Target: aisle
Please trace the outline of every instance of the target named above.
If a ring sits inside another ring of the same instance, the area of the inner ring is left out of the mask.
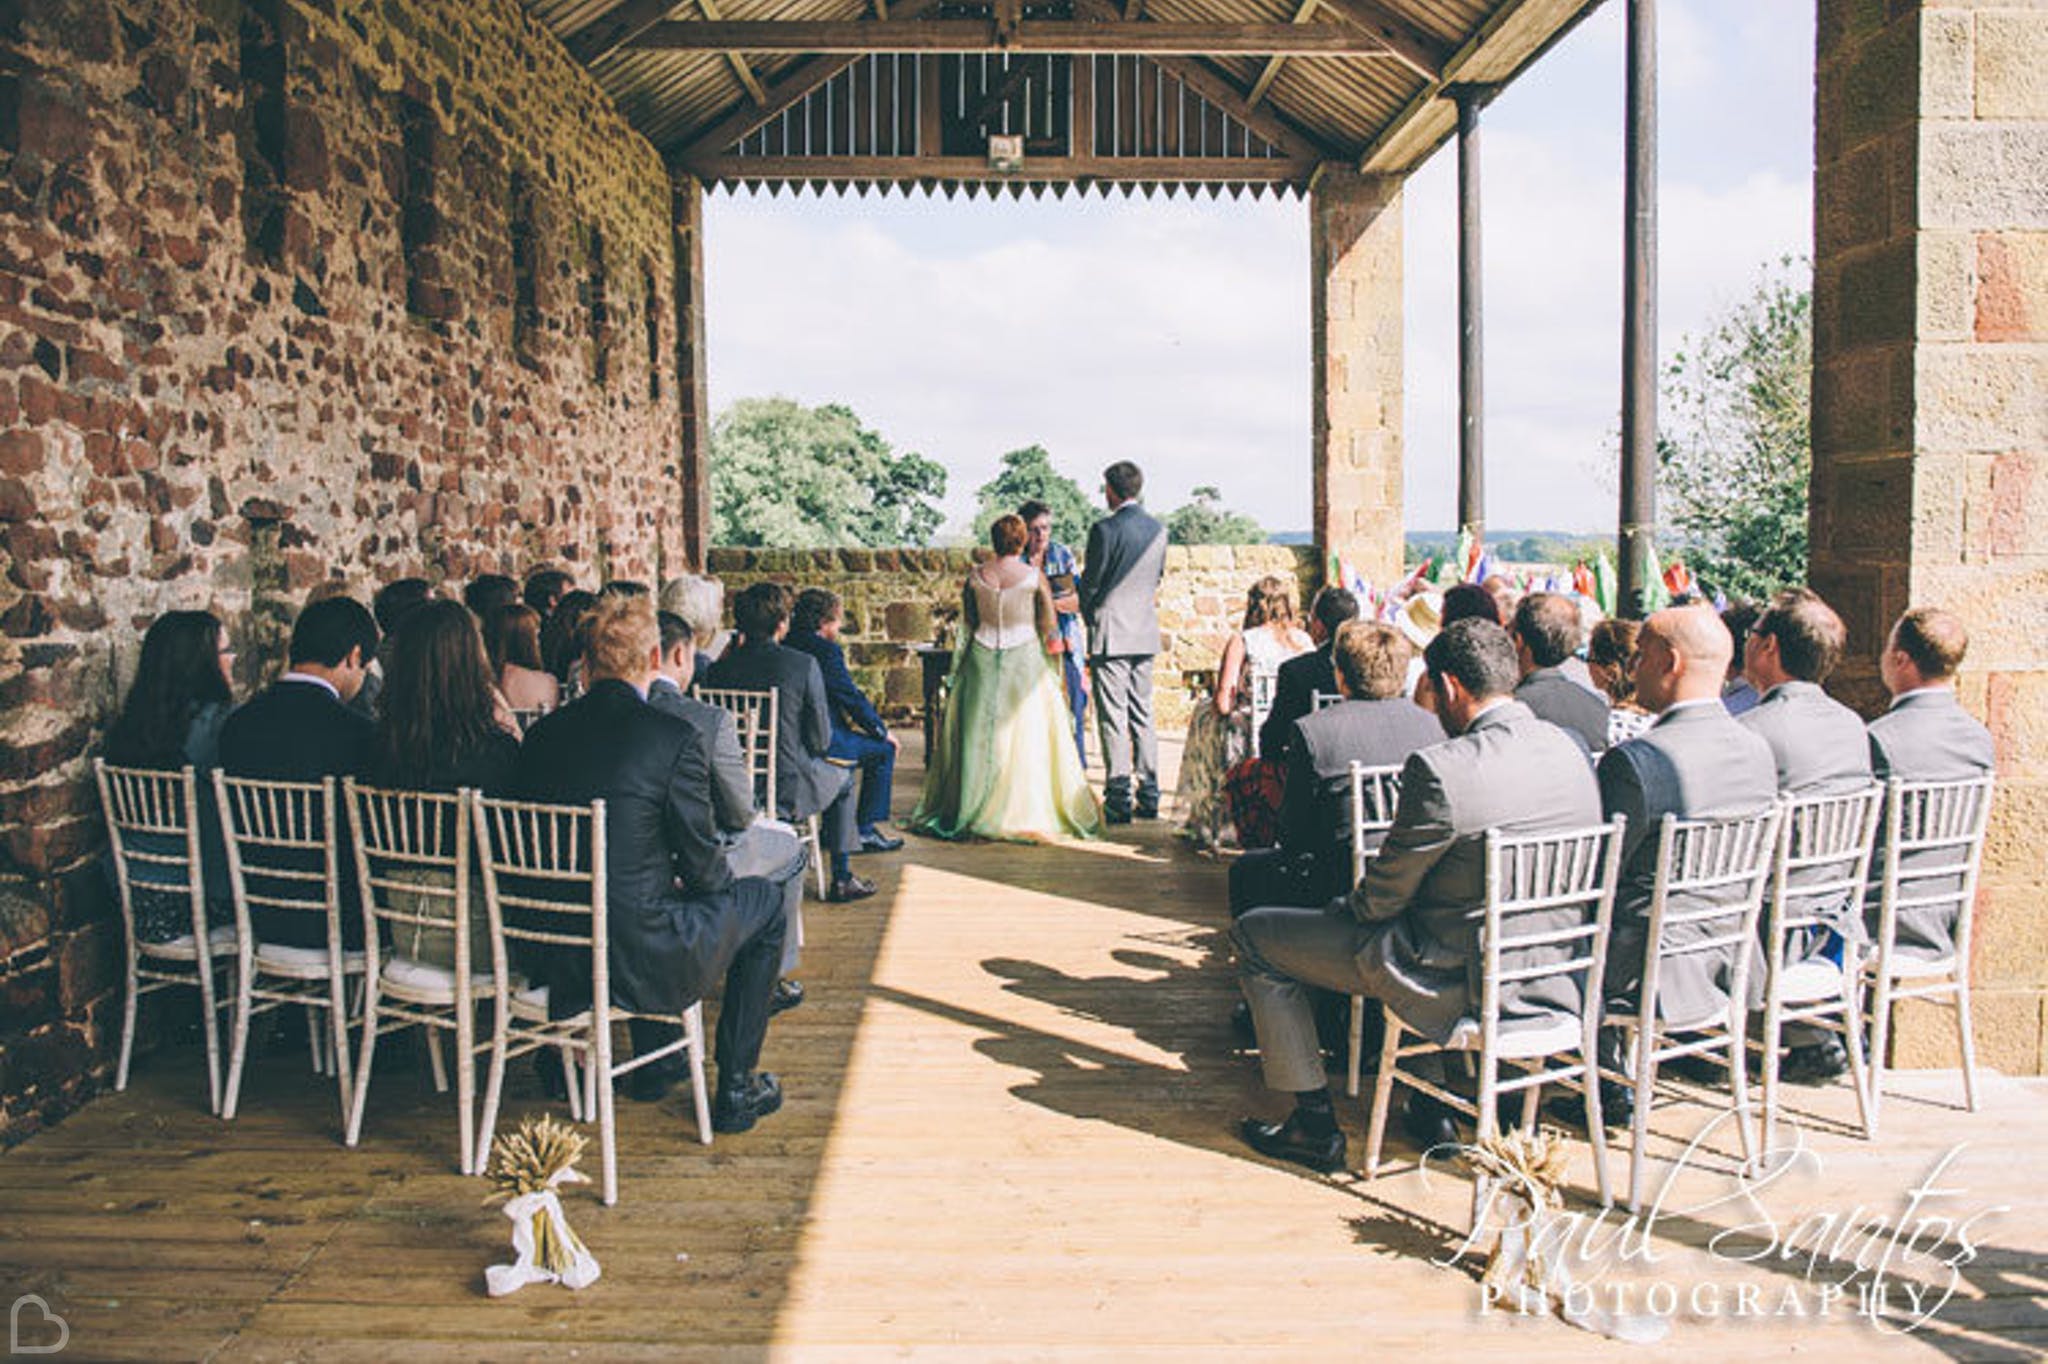
[[[903,855],[869,860],[883,893],[862,907],[812,908],[804,1007],[776,1021],[764,1060],[785,1077],[789,1106],[751,1134],[695,1145],[682,1093],[653,1108],[621,1101],[622,1204],[608,1211],[585,1193],[568,1199],[572,1219],[604,1264],[604,1279],[581,1294],[539,1287],[495,1303],[481,1295],[482,1266],[505,1258],[506,1223],[452,1167],[452,1113],[405,1064],[379,1073],[360,1150],[340,1147],[331,1089],[306,1075],[302,1048],[256,1062],[242,1118],[226,1126],[205,1115],[195,1047],[174,1047],[138,1062],[136,1082],[0,1159],[0,1291],[40,1293],[71,1325],[72,1357],[160,1359],[704,1359],[708,1360],[1350,1358],[1457,1351],[1522,1359],[1623,1358],[1625,1350],[1551,1321],[1479,1316],[1472,1277],[1430,1264],[1452,1246],[1467,1204],[1462,1178],[1403,1171],[1369,1186],[1347,1175],[1329,1181],[1255,1159],[1236,1144],[1235,1119],[1265,1101],[1249,1059],[1230,1051],[1221,864],[1185,853],[1158,824],[1095,845],[1054,848],[912,844]],[[2013,1357],[2048,1343],[2040,1290],[2048,1277],[2048,1094],[2039,1083],[1989,1079],[1984,1113],[1965,1121],[1944,1106],[1955,1079],[1931,1073],[1902,1082],[1945,1103],[1894,1100],[1881,1149],[1821,1131],[1826,1168],[1786,1204],[1898,1211],[1902,1195],[1954,1141],[1968,1138],[1968,1198],[2015,1205],[1980,1236],[1987,1248],[1940,1319],[1915,1337],[1882,1336],[1846,1319],[1684,1323],[1665,1359],[1847,1347],[1863,1355]],[[1699,1243],[1732,1213],[1662,1223],[1659,1235]],[[1719,1264],[1717,1278],[1792,1285],[1801,1266],[1745,1271]],[[1847,1114],[1846,1091],[1795,1100],[1824,1117]],[[1701,1254],[1670,1245],[1663,1272],[1701,1274]],[[531,1078],[520,1074],[510,1114],[540,1106]],[[1339,1105],[1356,1144],[1364,1124],[1357,1105]],[[913,760],[898,805],[914,799]]]

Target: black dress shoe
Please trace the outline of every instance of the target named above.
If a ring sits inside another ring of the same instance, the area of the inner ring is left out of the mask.
[[[1301,1128],[1297,1112],[1278,1125],[1249,1117],[1242,1122],[1240,1131],[1243,1138],[1253,1149],[1266,1156],[1299,1164],[1323,1173],[1330,1173],[1345,1167],[1346,1139],[1340,1127],[1323,1136],[1312,1135]]]
[[[1129,825],[1132,821],[1132,814],[1129,810],[1110,807],[1105,807],[1103,813],[1104,822],[1108,825]]]
[[[803,1004],[805,997],[805,991],[801,982],[794,979],[780,979],[772,991],[770,1005],[770,1017]]]
[[[1830,1035],[1819,1043],[1791,1048],[1780,1068],[1780,1078],[1788,1083],[1806,1086],[1820,1086],[1832,1083],[1848,1070],[1848,1055],[1840,1039]]]
[[[833,881],[827,897],[828,902],[838,904],[850,903],[873,896],[878,888],[874,883],[856,875],[849,875]]]
[[[1728,1084],[1728,1071],[1718,1058],[1707,1054],[1692,1054],[1671,1059],[1663,1063],[1661,1069],[1689,1082],[1707,1087],[1718,1087]]]
[[[627,1087],[629,1096],[637,1102],[650,1103],[659,1102],[667,1096],[681,1078],[680,1072],[659,1065],[643,1066],[629,1073]]]
[[[749,1131],[759,1119],[778,1111],[782,1102],[782,1092],[777,1078],[771,1073],[757,1072],[742,1076],[736,1082],[722,1083],[712,1106],[712,1124],[714,1132],[731,1134]]]
[[[1603,1081],[1601,1091],[1603,1125],[1607,1128],[1626,1128],[1632,1125],[1634,1114],[1632,1090]],[[1545,1107],[1548,1114],[1568,1127],[1585,1129],[1587,1117],[1583,1095],[1569,1092],[1553,1100]]]
[[[877,830],[871,830],[861,834],[858,852],[865,854],[894,852],[904,847],[904,840],[900,837],[887,835]]]
[[[1402,1129],[1409,1140],[1422,1153],[1427,1154],[1441,1147],[1456,1147],[1460,1141],[1455,1111],[1432,1097],[1422,1094],[1410,1094],[1402,1112]]]
[[[1155,805],[1148,806],[1140,805],[1134,810],[1135,818],[1142,820],[1155,820],[1159,818],[1159,807]]]

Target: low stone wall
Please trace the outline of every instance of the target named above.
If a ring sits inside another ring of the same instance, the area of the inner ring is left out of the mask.
[[[920,644],[953,643],[964,578],[986,550],[851,549],[798,551],[721,548],[711,551],[709,569],[726,583],[728,598],[755,581],[775,581],[794,588],[820,586],[839,594],[846,607],[845,644],[855,677],[892,720],[915,719],[921,704],[922,671],[913,649]],[[1158,599],[1164,644],[1154,670],[1159,726],[1164,729],[1184,728],[1191,708],[1181,675],[1188,670],[1214,667],[1241,614],[1247,588],[1260,577],[1273,573],[1296,579],[1304,602],[1319,580],[1320,564],[1312,547],[1260,546],[1170,547]]]

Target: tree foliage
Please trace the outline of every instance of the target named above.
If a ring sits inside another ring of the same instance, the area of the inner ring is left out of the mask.
[[[998,474],[978,488],[973,536],[978,542],[996,518],[1016,511],[1025,500],[1043,501],[1051,509],[1054,539],[1076,546],[1084,539],[1089,526],[1103,514],[1091,501],[1078,483],[1053,467],[1048,453],[1041,445],[1035,444],[1005,453]]]
[[[1253,517],[1226,508],[1218,487],[1205,485],[1193,488],[1190,501],[1170,513],[1165,519],[1170,543],[1180,545],[1240,545],[1265,543],[1269,536]]]
[[[943,516],[935,502],[944,495],[948,477],[943,466],[914,452],[896,452],[885,438],[864,426],[852,410],[836,403],[809,409],[787,398],[739,399],[716,418],[711,437],[711,481],[714,543],[727,546],[789,548],[922,546],[929,543]]]
[[[1702,338],[1689,337],[1664,371],[1661,393],[1666,418],[1659,446],[1659,475],[1665,518],[1680,539],[1676,549],[1703,583],[1733,596],[1759,597],[1804,579],[1807,571],[1812,309],[1809,266],[1789,258],[1764,275],[1752,295],[1732,308]]]

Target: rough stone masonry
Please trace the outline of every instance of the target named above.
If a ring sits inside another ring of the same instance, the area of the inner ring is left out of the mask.
[[[554,559],[599,575],[656,577],[681,565],[679,427],[669,182],[657,155],[556,43],[507,0],[41,0],[0,4],[0,1142],[16,1139],[78,1103],[105,1068],[119,1020],[119,922],[98,870],[87,759],[149,619],[169,607],[208,607],[233,624],[247,689],[310,588],[335,580],[357,589],[406,573],[456,577]]]

